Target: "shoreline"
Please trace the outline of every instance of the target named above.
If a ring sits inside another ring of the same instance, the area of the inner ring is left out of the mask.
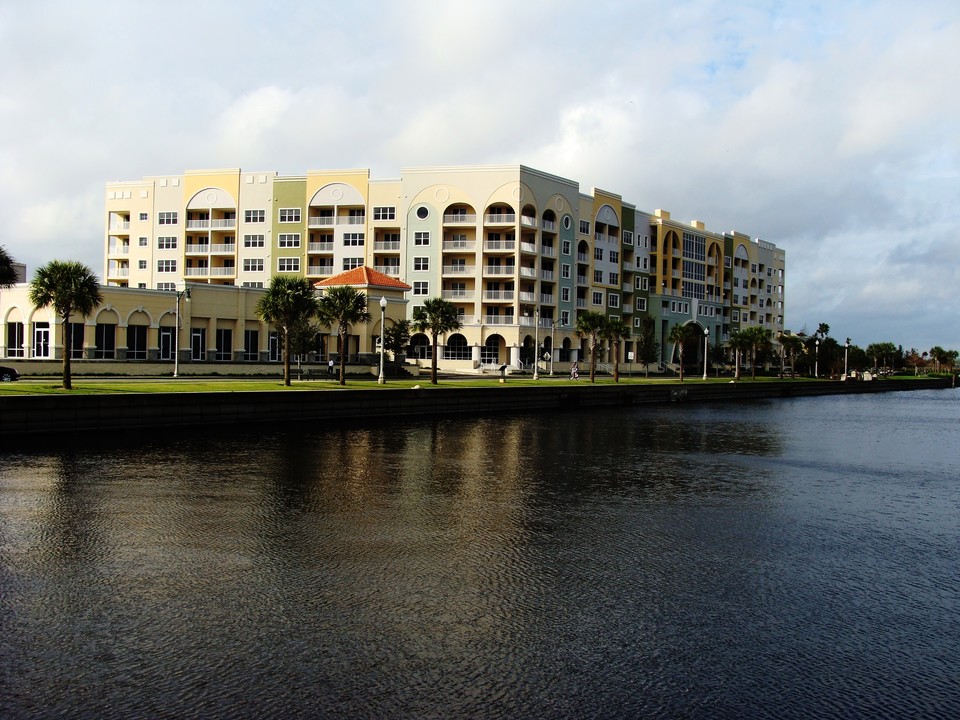
[[[489,387],[459,387],[453,384],[428,389],[353,389],[343,392],[253,392],[153,393],[137,395],[73,395],[9,396],[0,398],[0,438],[35,438],[52,433],[90,433],[171,428],[192,428],[285,423],[303,423],[392,418],[421,418],[476,414],[496,414],[534,411],[570,412],[582,409],[676,402],[736,401],[952,388],[952,377],[925,379],[885,379],[868,382],[808,381],[804,382],[780,381],[691,384],[676,383],[592,385],[588,383],[547,386],[514,386],[494,383]]]

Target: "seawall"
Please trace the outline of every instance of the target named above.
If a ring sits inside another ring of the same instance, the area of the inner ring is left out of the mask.
[[[373,419],[541,411],[571,412],[581,408],[636,405],[652,403],[730,401],[950,388],[951,378],[901,380],[889,379],[867,382],[805,381],[801,382],[675,383],[592,385],[583,381],[577,384],[519,386],[492,384],[488,387],[462,387],[453,382],[429,389],[389,388],[333,390],[320,392],[279,391],[273,392],[190,392],[117,395],[0,396],[0,438],[6,446],[11,437],[175,427],[225,426],[270,423],[318,423],[369,418]]]

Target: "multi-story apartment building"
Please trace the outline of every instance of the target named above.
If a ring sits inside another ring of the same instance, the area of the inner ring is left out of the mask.
[[[607,190],[580,191],[579,183],[521,165],[414,168],[403,170],[399,179],[371,180],[369,170],[312,171],[297,177],[235,169],[203,171],[106,184],[106,284],[173,291],[185,282],[263,287],[274,274],[297,274],[318,282],[350,269],[367,266],[411,285],[408,317],[425,298],[442,297],[456,305],[464,328],[446,338],[441,359],[453,363],[526,365],[532,361],[538,346],[560,362],[582,359],[587,346],[575,333],[577,314],[588,309],[623,318],[630,327],[639,327],[644,313],[654,318],[663,361],[670,361],[673,348],[666,339],[673,324],[696,323],[713,343],[722,343],[732,329],[757,323],[776,333],[783,328],[784,253],[771,244],[737,233],[711,233],[701,222],[679,223],[662,209],[646,214]],[[413,339],[412,353],[426,356],[430,339],[420,334]],[[630,340],[623,345],[624,362],[634,357]]]

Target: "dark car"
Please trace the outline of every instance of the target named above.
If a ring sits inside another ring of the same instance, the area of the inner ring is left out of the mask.
[[[19,372],[13,368],[0,366],[0,381],[5,382],[9,382],[19,380],[20,376]]]

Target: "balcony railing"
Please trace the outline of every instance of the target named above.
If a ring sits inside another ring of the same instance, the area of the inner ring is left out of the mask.
[[[536,293],[532,292],[525,292],[521,291],[519,294],[519,301],[526,303],[531,303],[531,304],[536,302]]]
[[[589,285],[588,280],[586,275],[577,275],[576,278],[576,284],[581,285]]]
[[[476,214],[445,214],[443,217],[443,224],[475,224],[477,218]]]
[[[575,303],[577,308],[584,308],[587,306],[587,302],[585,298],[577,298]]]
[[[577,255],[577,262],[583,263],[587,263],[589,262],[589,258],[587,254],[578,252]]]
[[[442,269],[443,274],[452,274],[454,275],[471,274],[475,273],[476,266],[472,265],[445,265]]]
[[[400,241],[374,241],[374,252],[399,252],[400,248]]]
[[[109,269],[108,274],[109,277],[129,277],[129,267],[115,267]]]
[[[442,297],[447,300],[459,301],[468,300],[474,300],[474,290],[442,290]]]
[[[376,266],[375,264],[374,269],[388,276],[399,276],[400,272],[400,267],[396,265]]]
[[[541,270],[541,279],[547,281],[553,281],[555,277],[555,272],[550,270]]]
[[[129,230],[130,226],[130,221],[115,221],[110,223],[109,230],[112,231],[124,231]]]
[[[549,257],[556,257],[556,251],[554,247],[549,245],[541,245],[541,251],[542,255]]]
[[[210,246],[210,253],[228,253],[233,254],[236,250],[236,244],[214,244]]]
[[[516,270],[515,266],[492,266],[484,266],[484,275],[501,276],[512,276],[515,274]]]
[[[185,250],[186,254],[207,254],[210,250],[210,245],[206,243],[202,244],[190,244],[186,245]]]
[[[535,243],[532,243],[521,241],[520,248],[521,246],[521,251],[536,254],[537,252],[537,247]]]
[[[524,215],[520,215],[520,222],[521,226],[528,227],[536,229],[538,225],[535,217]]]
[[[336,222],[336,218],[329,216],[310,216],[308,219],[308,228],[315,228],[330,227],[334,226]]]
[[[513,213],[496,213],[492,214],[484,214],[484,223],[489,224],[512,224],[516,222],[516,215]]]
[[[505,316],[489,315],[484,316],[484,324],[493,325],[511,325],[515,324],[514,316],[510,315]]]
[[[333,275],[333,265],[321,265],[319,266],[308,266],[308,275],[315,276],[329,276]]]
[[[309,242],[307,249],[309,253],[330,253],[334,251],[334,246],[333,242]]]
[[[544,305],[551,305],[551,306],[555,304],[555,296],[551,294],[540,294],[540,303]]]
[[[519,272],[520,277],[532,279],[536,279],[537,275],[536,268],[527,267],[521,266]]]
[[[338,216],[337,221],[337,225],[365,225],[365,216]]]
[[[491,251],[512,251],[516,249],[516,240],[486,240],[484,243],[484,250]]]
[[[442,249],[445,251],[475,251],[476,247],[476,242],[473,240],[445,240],[442,245]]]
[[[483,292],[483,299],[486,301],[513,301],[515,298],[515,291],[511,290],[488,290]]]
[[[123,244],[125,245],[116,245],[110,246],[108,250],[109,254],[120,254],[124,255],[129,254],[129,245]]]
[[[555,221],[543,220],[541,226],[544,231],[556,232],[557,226]]]

